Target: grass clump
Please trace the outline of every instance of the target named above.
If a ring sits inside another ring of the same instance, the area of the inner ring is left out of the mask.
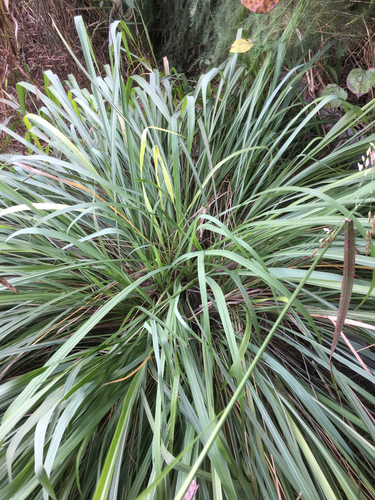
[[[1,202],[1,408],[0,497],[18,499],[182,498],[194,477],[199,486],[195,498],[373,499],[375,492],[373,354],[370,348],[356,355],[351,351],[374,343],[374,293],[372,285],[375,252],[366,232],[371,230],[374,183],[372,168],[349,170],[354,158],[368,151],[373,123],[374,101],[361,108],[348,105],[344,116],[325,134],[318,113],[335,95],[305,105],[297,89],[306,72],[316,61],[288,63],[284,43],[250,64],[236,55],[192,84],[182,74],[153,72],[123,80],[120,67],[125,56],[131,59],[123,24],[113,23],[110,34],[110,61],[104,78],[98,75],[82,19],[75,19],[92,89],[81,89],[72,76],[64,86],[51,71],[45,72],[48,83],[45,95],[28,82],[18,87],[21,99],[25,91],[36,94],[41,103],[39,113],[26,115],[27,138],[1,127],[31,150],[29,155],[3,155],[0,176]],[[342,280],[345,217],[353,220],[358,251],[352,297],[345,327],[350,346],[340,340],[329,364]],[[349,128],[355,132],[347,141],[338,140]]]

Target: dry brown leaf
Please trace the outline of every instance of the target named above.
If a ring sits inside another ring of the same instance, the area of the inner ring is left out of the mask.
[[[14,23],[15,28],[14,35],[16,40],[17,50],[19,45],[18,42],[18,32],[19,26],[17,21],[12,12],[11,11],[10,16]]]
[[[0,284],[13,291],[18,294],[19,293],[17,289],[11,285],[8,281],[3,278],[0,278]]]
[[[351,219],[346,219],[345,222],[344,251],[344,255],[343,278],[341,286],[341,292],[339,306],[337,313],[337,318],[330,356],[330,364],[341,333],[343,328],[350,303],[352,292],[355,275],[355,243],[354,224]]]
[[[261,14],[268,13],[275,8],[275,7],[279,2],[281,0],[241,0],[241,3],[248,9],[253,12]]]

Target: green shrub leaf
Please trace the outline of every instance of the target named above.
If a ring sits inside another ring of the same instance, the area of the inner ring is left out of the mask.
[[[333,95],[337,96],[337,98],[332,100],[324,106],[327,108],[329,108],[334,107],[332,108],[340,107],[342,104],[342,100],[346,100],[348,96],[347,92],[343,89],[337,85],[333,84],[328,84],[322,91],[320,96],[325,97]]]
[[[371,68],[366,71],[362,69],[353,69],[349,74],[347,78],[347,86],[358,98],[365,94],[369,92],[371,88],[375,85],[375,68]]]

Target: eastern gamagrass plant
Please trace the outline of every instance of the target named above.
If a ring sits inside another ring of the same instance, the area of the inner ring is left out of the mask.
[[[306,106],[296,88],[313,61],[292,66],[285,75],[285,46],[264,56],[255,74],[236,55],[192,84],[183,75],[154,72],[122,80],[122,57],[132,57],[118,23],[110,28],[110,61],[105,78],[98,75],[82,21],[76,20],[92,89],[80,89],[72,76],[65,86],[48,70],[45,93],[25,83],[18,90],[22,101],[25,91],[36,95],[42,104],[38,113],[24,117],[29,129],[26,139],[6,130],[30,149],[30,155],[3,155],[0,176],[1,364],[0,499],[183,498],[193,476],[199,486],[195,499],[370,499],[375,496],[374,355],[370,348],[354,354],[350,348],[358,350],[374,343],[374,247],[366,256],[366,235],[375,184],[371,171],[350,170],[354,157],[365,152],[370,141],[374,103],[350,110],[328,131],[320,126],[319,110],[336,97],[332,95]],[[350,346],[340,339],[332,357],[332,378],[329,358],[337,320],[343,272],[345,219],[352,219],[357,253],[351,299],[343,327]],[[344,131],[359,128],[347,141],[337,142]]]

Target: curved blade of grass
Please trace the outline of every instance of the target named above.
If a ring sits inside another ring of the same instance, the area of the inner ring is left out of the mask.
[[[331,363],[333,354],[337,345],[341,332],[345,323],[346,316],[349,308],[354,282],[355,266],[355,246],[354,225],[352,219],[346,219],[345,222],[344,258],[343,277],[341,288],[341,293],[338,312],[337,313],[337,321],[335,327],[335,331],[331,348],[330,357],[330,363]]]

